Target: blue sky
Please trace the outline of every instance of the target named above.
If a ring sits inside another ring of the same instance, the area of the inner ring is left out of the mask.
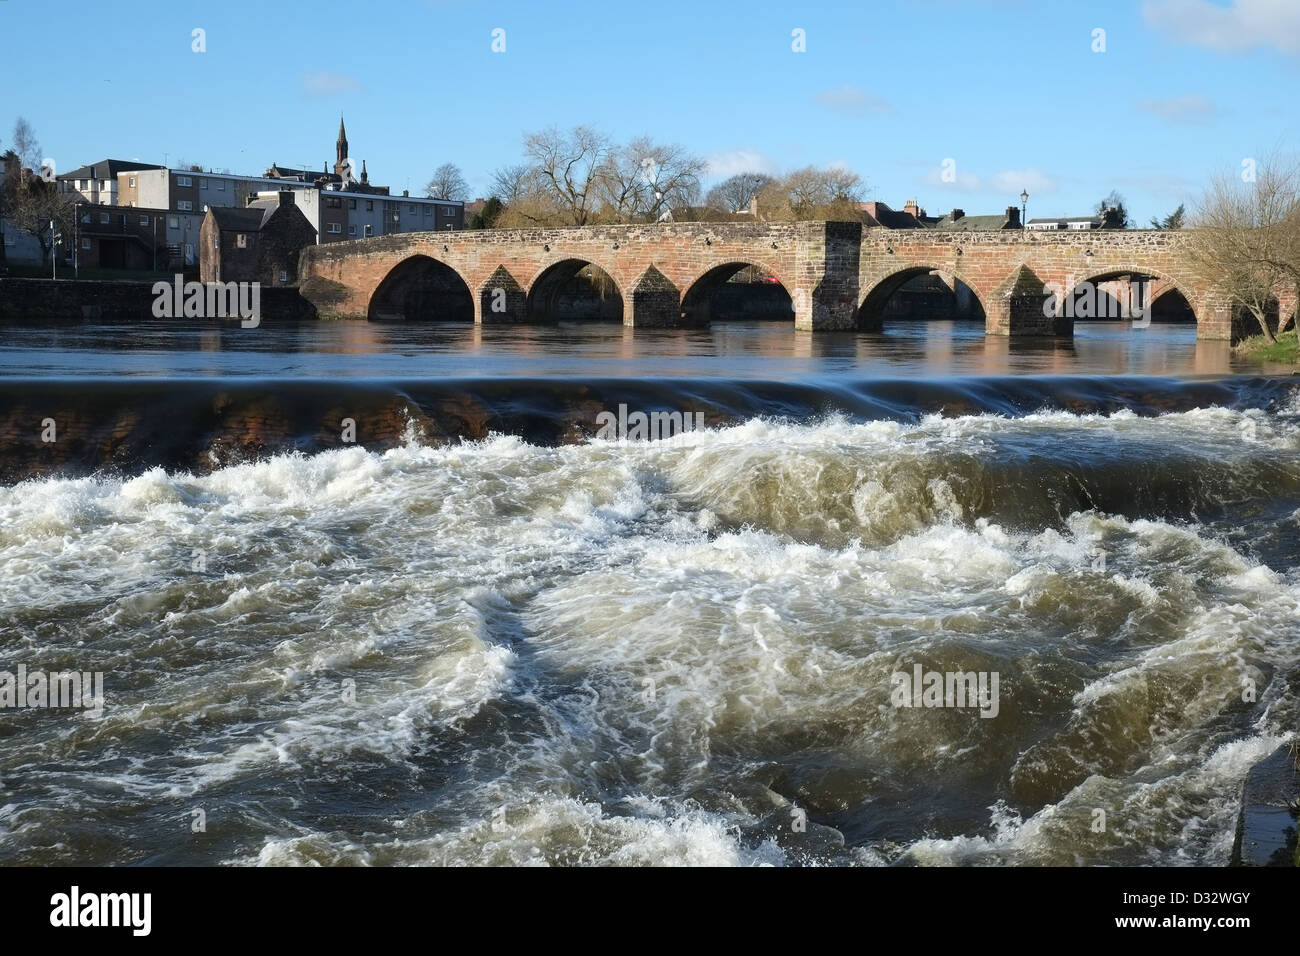
[[[1084,214],[1115,187],[1141,222],[1197,195],[1207,174],[1254,156],[1300,147],[1300,0],[935,0],[835,2],[496,2],[468,0],[318,1],[303,7],[236,1],[50,5],[47,0],[0,0],[0,60],[6,80],[0,111],[0,148],[8,147],[14,118],[26,116],[60,172],[107,156],[259,173],[272,163],[331,165],[340,111],[346,116],[353,160],[367,160],[372,182],[420,192],[437,164],[455,161],[481,196],[494,169],[519,160],[522,133],[552,125],[590,124],[621,140],[645,134],[708,157],[714,180],[749,167],[774,173],[809,164],[843,164],[863,176],[869,196],[897,207],[914,197],[933,215],[958,206],[972,213],[1001,211],[1028,189],[1030,216]],[[192,52],[193,29],[206,30],[206,53]],[[492,52],[492,30],[505,30],[505,53]],[[793,52],[794,30],[804,30],[806,52]],[[1097,29],[1104,30],[1105,52],[1094,52]]]

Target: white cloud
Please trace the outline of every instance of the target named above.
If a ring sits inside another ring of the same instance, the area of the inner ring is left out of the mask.
[[[310,96],[335,96],[346,93],[360,92],[361,88],[359,81],[353,76],[346,74],[323,72],[309,72],[302,75],[301,80],[303,91]]]
[[[1219,114],[1219,110],[1212,101],[1200,94],[1191,94],[1165,99],[1145,99],[1139,102],[1138,107],[1141,111],[1174,122],[1194,124],[1208,123]]]
[[[982,181],[978,175],[967,172],[961,164],[956,163],[951,167],[946,167],[931,164],[927,164],[927,171],[922,180],[923,184],[945,189],[974,192],[980,189]],[[948,179],[944,178],[946,169],[952,169]]]
[[[873,115],[882,115],[894,112],[889,103],[881,98],[851,85],[846,84],[840,88],[822,91],[815,95],[814,102],[834,112],[844,115],[858,117]]]
[[[1057,191],[1059,185],[1052,177],[1034,168],[1027,168],[1022,170],[1011,169],[998,172],[991,177],[989,183],[990,187],[999,192],[1018,195],[1023,190],[1033,195],[1050,194]]]
[[[721,180],[740,173],[755,172],[773,175],[776,166],[760,151],[749,149],[736,149],[713,154],[706,159],[709,177]]]
[[[1176,41],[1225,52],[1238,52],[1258,46],[1271,46],[1284,53],[1300,53],[1300,4],[1293,0],[1234,0],[1227,7],[1202,0],[1148,0],[1143,5],[1143,16],[1149,24],[1167,33]]]

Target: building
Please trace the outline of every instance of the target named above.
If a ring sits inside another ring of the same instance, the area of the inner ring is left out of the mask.
[[[74,236],[70,238],[75,247],[75,263],[80,268],[113,268],[158,271],[165,270],[175,265],[167,245],[165,226],[168,211],[164,209],[134,208],[106,205],[79,204]]]
[[[961,209],[955,207],[949,214],[938,217],[931,216],[914,200],[909,200],[901,211],[893,209],[883,202],[875,201],[860,203],[858,207],[870,217],[866,225],[877,225],[892,229],[934,229],[944,231],[991,231],[1021,228],[1020,211],[1013,206],[1008,206],[1002,214],[991,215],[969,216]]]
[[[931,228],[939,221],[938,217],[927,217],[925,210],[919,206],[915,200],[909,200],[902,211],[894,210],[885,203],[876,201],[860,203],[858,207],[871,218],[865,225],[877,225],[893,229],[906,229]]]
[[[1084,231],[1098,229],[1115,229],[1124,227],[1119,218],[1118,210],[1113,207],[1106,207],[1102,213],[1083,217],[1037,218],[1028,220],[1027,229],[1035,231]]]
[[[70,201],[78,201],[107,206],[118,205],[118,194],[121,174],[141,170],[160,170],[161,166],[133,161],[106,159],[57,176],[59,193]]]
[[[464,229],[464,203],[408,196],[405,192],[399,197],[382,194],[368,194],[335,188],[300,191],[297,198],[302,211],[317,233],[319,242],[324,243],[402,233]],[[271,198],[272,192],[261,192],[255,198],[259,200]]]
[[[317,232],[317,242],[325,243],[393,234],[465,228],[466,216],[464,202],[413,197],[405,190],[400,197],[391,195],[390,187],[371,184],[366,161],[362,160],[359,177],[349,181],[348,172],[355,169],[342,116],[335,146],[335,162],[332,172],[327,167],[319,173],[272,164],[266,171],[266,179],[297,187],[308,186],[313,188],[297,196],[300,209]],[[274,192],[260,191],[254,199],[271,199]]]
[[[1014,206],[1007,206],[1003,214],[971,216],[966,215],[962,209],[955,208],[948,214],[939,219],[931,228],[942,231],[970,232],[975,231],[993,231],[1014,229],[1018,230],[1022,228],[1019,209]]]
[[[209,207],[200,230],[200,279],[204,282],[256,281],[268,286],[290,285],[297,282],[299,257],[302,249],[317,242],[316,232],[297,203],[301,191],[285,189],[270,198],[257,200],[243,208],[220,206]]]

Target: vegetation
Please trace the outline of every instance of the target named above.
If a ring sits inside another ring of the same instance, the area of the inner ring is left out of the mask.
[[[1105,218],[1109,217],[1113,228],[1130,229],[1134,225],[1128,214],[1124,197],[1117,190],[1113,190],[1098,203],[1097,214]]]
[[[454,163],[444,163],[436,169],[430,181],[426,186],[426,194],[428,198],[456,201],[466,200],[469,196],[469,187],[460,170]]]
[[[1255,319],[1265,344],[1272,345],[1290,321],[1290,316],[1279,316],[1279,292],[1289,288],[1300,298],[1300,163],[1269,158],[1253,167],[1252,176],[1222,173],[1213,178],[1197,210],[1188,250],[1198,268],[1219,290]]]
[[[21,117],[15,123],[12,138],[12,147],[0,157],[4,170],[3,182],[0,186],[0,212],[10,225],[36,238],[41,246],[43,262],[48,260],[53,250],[55,237],[59,235],[71,236],[73,221],[73,207],[61,199],[55,182],[48,182],[39,174],[41,149],[31,125]]]
[[[748,219],[756,207],[759,219],[860,219],[863,184],[857,173],[837,167],[799,169],[779,178],[755,171],[734,175],[711,189],[701,202],[701,185],[708,163],[678,146],[640,137],[619,145],[591,127],[579,126],[565,132],[553,128],[528,134],[523,142],[524,161],[497,170],[490,191],[503,207],[492,223],[499,227],[560,226],[666,221],[706,221]]]
[[[1279,333],[1270,343],[1264,336],[1253,336],[1238,344],[1234,350],[1239,356],[1263,362],[1294,363],[1300,362],[1300,341],[1298,341],[1296,332],[1293,328],[1290,332]]]
[[[1184,228],[1186,215],[1185,204],[1180,203],[1176,209],[1169,215],[1163,218],[1153,217],[1150,222],[1150,228],[1158,230],[1178,230]]]

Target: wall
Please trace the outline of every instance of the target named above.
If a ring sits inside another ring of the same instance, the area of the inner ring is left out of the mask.
[[[152,282],[30,279],[0,279],[0,325],[95,321],[123,322],[153,320],[152,308],[155,299]],[[262,288],[260,302],[262,322],[304,321],[316,318],[316,310],[292,288]],[[209,320],[189,319],[181,321],[201,322]]]

